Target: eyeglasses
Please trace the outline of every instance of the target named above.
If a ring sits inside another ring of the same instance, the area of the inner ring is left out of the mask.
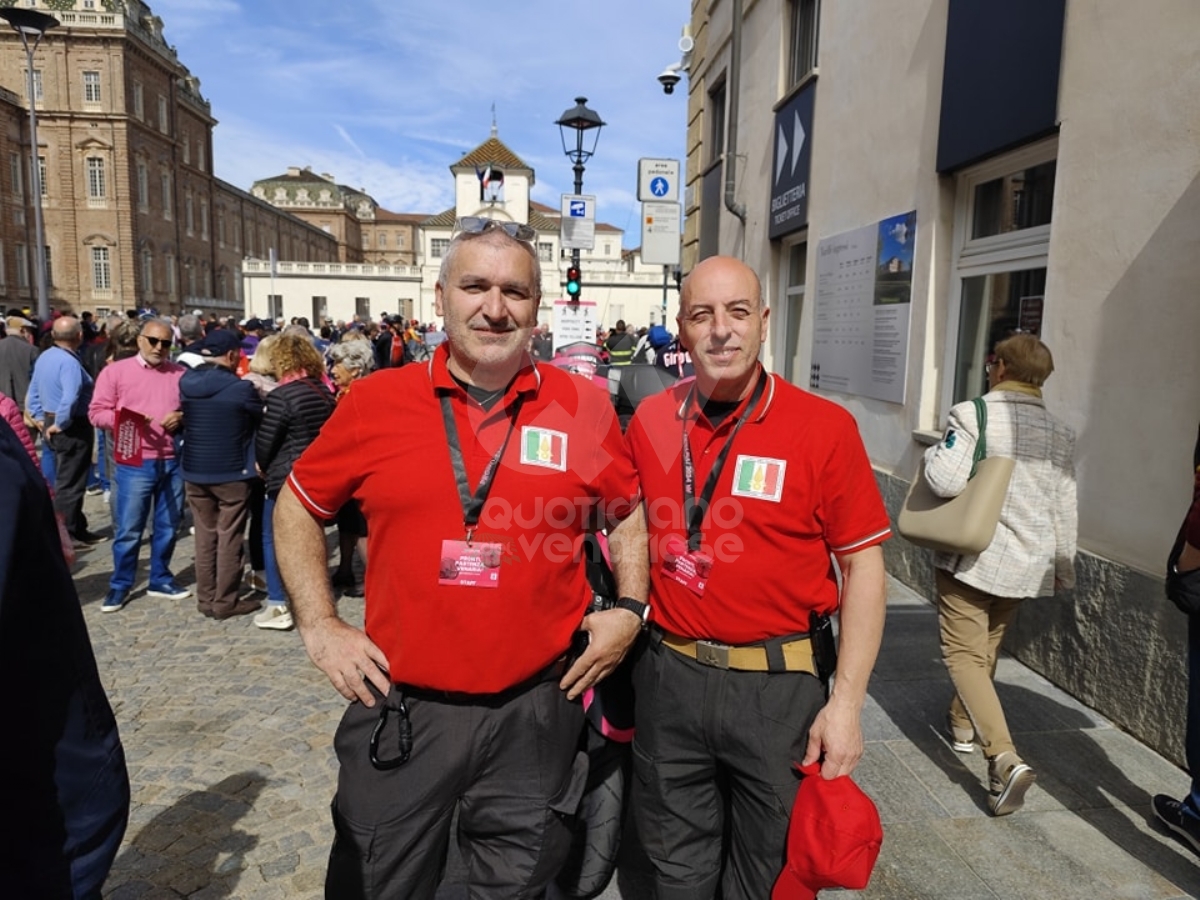
[[[985,363],[985,372],[990,373],[1002,360],[996,359]]]
[[[153,348],[157,348],[161,346],[164,349],[170,349],[173,345],[173,340],[170,338],[157,338],[146,335],[141,335],[151,346]]]
[[[458,218],[454,226],[457,232],[476,235],[485,233],[494,228],[498,228],[510,237],[523,242],[532,243],[535,239],[537,234],[536,230],[527,224],[496,220],[485,217],[469,216]]]

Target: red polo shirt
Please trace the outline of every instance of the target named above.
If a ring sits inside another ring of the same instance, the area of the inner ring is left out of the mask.
[[[737,645],[808,630],[810,610],[831,614],[838,608],[838,588],[830,555],[849,553],[878,544],[890,536],[889,520],[853,417],[843,408],[771,376],[764,392],[732,444],[703,523],[703,545],[714,561],[703,597],[664,574],[660,559],[671,538],[687,539],[683,512],[682,434],[686,425],[696,471],[695,490],[699,496],[716,458],[749,399],[715,429],[690,398],[691,382],[678,385],[641,403],[626,438],[638,471],[646,506],[651,545],[651,598],[654,620],[670,633]]]
[[[548,366],[530,365],[519,373],[502,400],[486,412],[452,378],[446,366],[448,349],[442,346],[428,363],[384,370],[358,381],[293,469],[288,484],[309,512],[328,519],[351,497],[359,502],[370,529],[366,583],[366,632],[387,655],[393,681],[431,689],[483,693],[499,692],[537,673],[564,653],[591,597],[579,553],[580,541],[598,506],[612,522],[629,514],[639,500],[637,480],[608,396],[586,380]],[[444,540],[463,541],[464,522],[438,396],[443,390],[451,399],[471,492],[504,440],[515,400],[524,397],[513,433],[498,468],[474,540],[500,543],[504,551],[497,588],[485,588],[438,584]]]

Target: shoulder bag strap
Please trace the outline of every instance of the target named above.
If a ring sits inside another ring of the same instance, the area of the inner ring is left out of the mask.
[[[976,444],[969,479],[974,477],[979,463],[987,456],[986,436],[987,416],[987,410],[986,401],[981,397],[976,397],[973,401],[976,411],[979,428],[979,433]]]

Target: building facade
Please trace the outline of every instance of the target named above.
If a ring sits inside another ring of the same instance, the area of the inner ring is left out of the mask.
[[[694,0],[691,27],[696,43],[689,66],[686,267],[715,252],[739,256],[759,271],[772,312],[766,361],[775,371],[846,406],[856,417],[891,510],[896,512],[924,448],[939,439],[950,405],[984,391],[984,364],[994,342],[1016,329],[1040,334],[1054,353],[1056,370],[1046,387],[1047,406],[1076,429],[1080,547],[1078,588],[1065,596],[1024,604],[1014,638],[1019,657],[1163,752],[1182,758],[1184,623],[1162,598],[1161,569],[1191,494],[1191,463],[1200,399],[1193,334],[1200,325],[1200,256],[1194,252],[1200,217],[1200,77],[1192,37],[1200,31],[1200,5],[1164,1],[1140,8],[1116,0],[1070,3],[1060,0],[903,0],[876,11],[874,5],[803,0]],[[933,585],[927,555],[898,538],[887,545],[889,570],[928,593]]]
[[[216,122],[198,83],[164,38],[162,21],[140,0],[40,0],[27,4],[54,15],[62,24],[47,33],[34,57],[34,97],[38,118],[38,154],[52,307],[62,309],[104,311],[151,307],[168,314],[195,307],[213,311],[241,311],[241,259],[285,246],[293,259],[333,260],[337,247],[326,233],[213,176],[212,130]],[[31,178],[27,107],[18,121],[23,147],[12,147],[0,160],[7,169],[7,184],[22,208],[25,233],[4,245],[3,303],[9,307],[36,306]],[[0,84],[27,101],[27,57],[15,31],[0,28]]]
[[[538,322],[554,331],[555,300],[562,300],[570,252],[561,246],[561,211],[531,199],[535,171],[500,140],[494,127],[490,137],[451,165],[455,205],[436,214],[394,213],[381,208],[365,189],[354,190],[337,184],[334,176],[291,167],[285,174],[255,182],[252,193],[334,236],[342,265],[300,265],[284,254],[274,270],[273,289],[269,283],[271,267],[258,260],[245,266],[247,314],[311,318],[322,308],[333,319],[349,320],[353,316],[378,318],[384,312],[434,323],[435,288],[442,257],[453,236],[455,221],[467,215],[528,224],[536,230],[536,250],[541,264],[543,296]],[[663,267],[642,265],[638,252],[623,250],[623,230],[598,220],[595,227],[595,247],[580,252],[584,300],[594,312],[597,327],[608,328],[624,318],[632,328],[652,325],[674,317],[675,287],[665,290]]]

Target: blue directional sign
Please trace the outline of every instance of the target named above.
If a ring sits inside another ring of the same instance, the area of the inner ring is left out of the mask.
[[[770,199],[769,240],[775,240],[807,225],[808,186],[811,158],[811,150],[816,81],[812,81],[776,112],[772,136],[775,142]]]
[[[569,215],[574,218],[586,218],[587,210],[586,205],[586,201],[578,200],[572,200],[569,204]]]
[[[668,194],[670,186],[666,178],[660,177],[655,177],[650,183],[651,192],[657,197],[663,197]]]

